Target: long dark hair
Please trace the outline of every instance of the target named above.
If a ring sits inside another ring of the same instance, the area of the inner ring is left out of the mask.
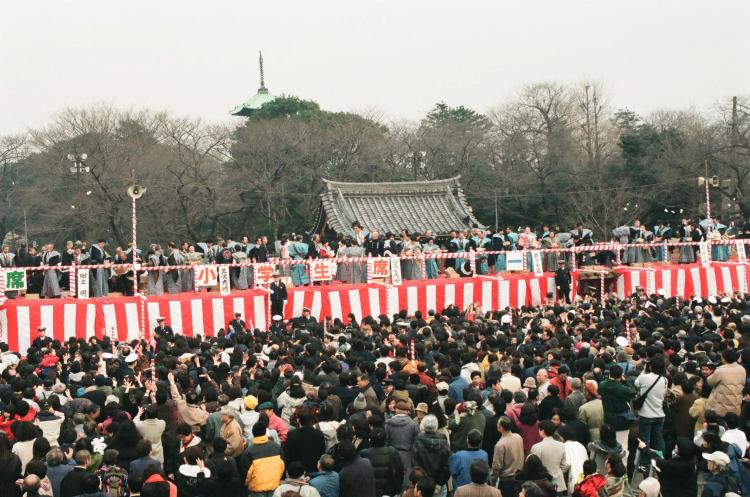
[[[519,420],[523,425],[531,426],[538,422],[538,417],[537,408],[531,403],[528,402],[523,405],[519,414]]]
[[[14,456],[11,449],[11,445],[10,441],[4,432],[0,432],[0,460],[8,459]]]
[[[520,472],[517,474],[516,479],[524,481],[537,480],[551,480],[551,476],[546,469],[538,456],[531,454],[527,458]]]

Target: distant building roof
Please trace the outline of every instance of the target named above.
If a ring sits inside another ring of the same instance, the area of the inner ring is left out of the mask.
[[[399,233],[402,229],[422,233],[430,228],[436,236],[446,235],[453,229],[469,229],[474,226],[483,227],[473,215],[471,207],[467,204],[459,182],[460,175],[449,179],[430,181],[373,183],[355,183],[339,182],[323,179],[327,190],[321,194],[321,204],[313,232],[325,235],[330,232],[350,234],[352,222],[358,221],[367,231],[378,230],[382,236],[388,232]]]
[[[255,111],[261,108],[266,103],[273,101],[276,97],[268,92],[268,90],[265,86],[264,78],[263,59],[261,52],[259,57],[260,75],[260,86],[256,94],[242,104],[231,111],[231,114],[237,116],[250,116]]]

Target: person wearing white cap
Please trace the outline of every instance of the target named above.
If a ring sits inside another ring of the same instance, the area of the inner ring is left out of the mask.
[[[730,463],[730,458],[726,453],[719,451],[715,451],[711,453],[703,453],[702,456],[707,462],[708,475],[705,480],[703,491],[701,497],[721,497],[730,492],[738,492],[739,489],[736,483],[727,470]]]
[[[648,477],[643,480],[638,486],[639,493],[637,497],[659,497],[661,487],[659,482],[656,478]]]

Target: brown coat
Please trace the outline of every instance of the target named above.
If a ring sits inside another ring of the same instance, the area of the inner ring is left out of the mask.
[[[725,364],[717,368],[714,373],[707,378],[707,382],[712,388],[708,401],[708,406],[716,412],[719,416],[723,416],[729,412],[733,412],[739,415],[741,410],[742,398],[742,392],[746,379],[746,373],[743,367],[737,363]]]
[[[694,393],[681,395],[675,402],[672,407],[673,411],[673,420],[676,436],[693,439],[696,417],[690,414],[690,410],[694,403],[698,399],[698,395]]]

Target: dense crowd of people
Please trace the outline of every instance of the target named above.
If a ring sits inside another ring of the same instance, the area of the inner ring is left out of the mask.
[[[0,493],[3,497],[236,496],[261,497],[428,497],[453,495],[459,497],[645,496],[652,497],[750,495],[750,477],[746,464],[750,426],[750,298],[739,295],[680,302],[640,291],[627,300],[583,298],[575,302],[485,313],[451,306],[439,312],[372,316],[319,323],[307,312],[290,322],[275,321],[270,330],[247,329],[238,315],[213,337],[183,337],[161,321],[151,341],[113,342],[109,337],[53,341],[42,328],[29,349],[16,354],[0,343]]]
[[[528,249],[558,249],[591,245],[595,242],[592,231],[578,224],[569,231],[562,231],[559,226],[544,226],[537,232],[528,227],[497,229],[453,230],[448,236],[436,237],[430,229],[423,233],[380,233],[354,222],[348,234],[339,234],[336,239],[326,240],[314,233],[306,243],[301,235],[285,234],[270,247],[267,236],[258,237],[253,243],[246,235],[237,240],[220,238],[192,244],[186,241],[179,244],[170,242],[164,247],[152,243],[145,252],[135,247],[115,247],[111,254],[104,239],[89,246],[81,242],[68,241],[61,254],[51,242],[42,246],[19,244],[14,253],[9,245],[4,245],[0,254],[0,268],[112,263],[112,268],[92,270],[89,284],[91,297],[106,296],[111,290],[132,296],[135,289],[132,264],[135,260],[145,267],[190,266],[200,264],[241,264],[231,268],[231,287],[242,290],[253,286],[253,268],[242,263],[266,263],[273,257],[286,261],[351,257],[408,256],[400,262],[402,278],[408,280],[433,279],[451,269],[460,277],[506,271],[506,252]],[[562,263],[570,270],[574,264],[612,266],[617,263],[626,264],[672,261],[683,263],[700,261],[698,245],[664,248],[663,242],[689,242],[714,241],[750,235],[750,226],[724,225],[718,218],[697,222],[686,218],[676,227],[660,222],[650,230],[637,219],[632,225],[613,229],[610,240],[624,244],[650,244],[646,247],[625,247],[617,254],[611,250],[571,253],[545,252],[541,262],[545,271],[555,271]],[[158,271],[137,271],[140,292],[150,295],[171,294],[195,290],[194,269],[174,269]],[[60,270],[32,271],[28,273],[27,293],[39,293],[42,298],[58,298],[69,285],[68,278]],[[333,267],[334,279],[347,283],[367,283],[367,264],[363,262],[340,262]],[[311,284],[310,270],[303,264],[279,264],[278,271],[295,285]],[[730,245],[714,244],[711,248],[711,259],[719,262],[728,260],[732,251]],[[407,257],[441,253],[455,254],[449,259],[424,259]],[[464,253],[472,253],[475,260],[473,267],[468,257],[459,257]],[[532,256],[527,254],[526,269],[533,268]]]

